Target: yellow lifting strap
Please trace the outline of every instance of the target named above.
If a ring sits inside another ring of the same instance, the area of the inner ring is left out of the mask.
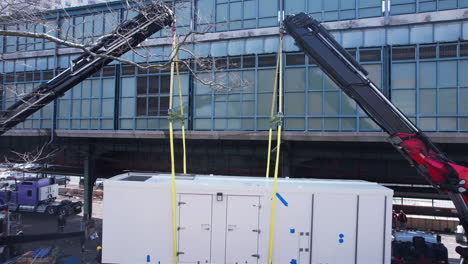
[[[277,71],[279,76],[278,109],[277,117],[275,119],[272,114],[272,122],[273,123],[278,123],[277,132],[277,140],[276,155],[274,175],[274,179],[272,197],[271,217],[270,222],[269,245],[268,264],[272,264],[273,260],[274,239],[275,231],[276,206],[277,202],[277,197],[276,199],[278,185],[278,181],[279,163],[280,157],[281,135],[282,131],[283,93],[283,30],[280,26],[280,35],[278,56]],[[271,124],[270,131],[270,139],[271,141],[272,128],[273,124]],[[275,99],[273,99],[272,112],[273,114]],[[273,92],[273,97],[277,96],[276,95],[276,88],[274,94]],[[270,157],[271,148],[268,154]],[[279,122],[273,122],[275,120]],[[275,83],[275,88],[276,86],[276,81]]]
[[[177,224],[177,206],[176,183],[175,158],[174,147],[174,138],[173,121],[177,118],[174,118],[175,115],[173,111],[173,102],[174,80],[174,67],[177,66],[177,73],[180,101],[181,115],[180,119],[184,117],[183,112],[183,106],[181,96],[181,86],[177,59],[178,61],[178,49],[177,44],[176,29],[174,25],[172,29],[173,45],[173,54],[171,54],[170,82],[169,109],[169,120],[170,148],[171,170],[171,191],[172,213],[172,223],[173,245],[173,263],[178,264]],[[184,173],[186,173],[185,158],[185,138],[183,135],[184,143]],[[185,131],[183,129],[183,134]]]

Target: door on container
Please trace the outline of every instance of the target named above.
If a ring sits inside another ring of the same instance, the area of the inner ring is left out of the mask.
[[[357,202],[357,196],[349,194],[316,194],[313,198],[313,208],[312,239],[312,263],[343,264],[355,264],[356,240],[357,212],[358,207]]]
[[[179,259],[179,263],[189,264],[190,263],[211,263],[211,224],[212,202],[212,195],[184,194],[180,194],[179,199],[179,224],[178,229],[179,241],[178,245]]]
[[[227,196],[226,237],[226,264],[245,264],[258,263],[258,242],[260,230],[259,229],[259,220],[260,200],[258,196]]]

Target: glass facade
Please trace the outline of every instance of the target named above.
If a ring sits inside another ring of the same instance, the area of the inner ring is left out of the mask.
[[[464,8],[468,7],[468,2],[464,0],[391,0],[391,5],[390,14],[393,15],[425,12],[438,11],[452,9]]]
[[[252,38],[249,42],[219,41],[216,45],[198,46],[212,51],[198,60],[186,60],[193,72],[182,64],[180,80],[186,116],[187,128],[195,130],[267,130],[269,126],[277,57],[275,53],[277,40],[270,38]],[[468,42],[432,43],[401,46],[369,45],[348,50],[369,72],[370,79],[412,120],[425,131],[468,131],[468,106],[464,103],[468,98],[468,78],[463,72],[468,66]],[[169,87],[169,69],[143,69],[114,62],[69,91],[54,104],[48,105],[17,127],[18,129],[49,128],[54,124],[57,129],[148,130],[168,129]],[[284,56],[284,129],[291,131],[380,131],[379,127],[319,69],[315,62],[300,52],[287,52]],[[330,1],[202,0],[192,1],[173,1],[168,3],[175,6],[179,33],[183,34],[192,29],[220,31],[277,26],[277,14],[280,9],[290,13],[305,11],[324,21],[381,16],[381,1],[368,0],[352,1],[336,0]],[[3,90],[2,109],[6,109],[22,95],[53,76],[55,72],[67,67],[74,55],[65,55],[12,60],[1,63]],[[116,23],[136,13],[113,7],[113,12],[105,12],[103,8],[94,12],[77,12],[58,16],[59,26],[49,21],[46,25],[32,27],[28,25],[6,25],[6,29],[48,32],[84,43],[90,43],[111,30]],[[54,48],[55,44],[38,39],[3,37],[0,41],[0,47],[6,52],[44,50]],[[421,10],[422,4],[436,3],[436,11],[454,6],[451,0],[425,1],[421,0],[393,1],[391,6],[394,13],[414,5]],[[155,54],[166,53],[171,48],[151,47],[150,51]],[[179,99],[174,97],[174,111],[180,111]],[[154,38],[167,36],[168,31],[154,34]],[[463,4],[460,0],[454,8],[462,8]],[[257,52],[256,46],[262,46],[264,52]],[[179,81],[175,78],[175,89]],[[220,55],[212,55],[220,50]],[[237,56],[222,56],[228,54]]]

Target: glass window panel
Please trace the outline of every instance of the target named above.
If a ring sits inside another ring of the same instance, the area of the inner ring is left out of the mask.
[[[442,58],[457,57],[457,46],[456,44],[454,45],[443,45],[439,46],[439,57]]]
[[[458,75],[459,77],[459,82],[460,86],[468,86],[468,74],[466,74],[466,69],[468,69],[468,60],[460,60],[458,69],[459,71]],[[468,101],[462,101],[464,102],[468,102]]]
[[[415,91],[413,90],[393,90],[392,93],[392,100],[395,105],[405,114],[410,115],[415,114]]]
[[[198,116],[209,116],[211,115],[212,97],[210,96],[195,96],[195,115]]]
[[[339,89],[338,87],[333,80],[331,80],[328,76],[324,75],[325,80],[324,81],[324,86],[325,90],[335,90]]]
[[[419,104],[420,110],[420,114],[424,115],[427,114],[436,114],[437,100],[436,94],[436,90],[434,89],[422,89],[424,90],[420,90],[420,100]]]
[[[241,127],[241,119],[228,119],[227,122],[227,128],[230,129],[240,129]]]
[[[94,15],[94,30],[93,35],[96,36],[101,36],[103,33],[104,15],[102,13]]]
[[[228,105],[227,115],[230,116],[239,116],[241,115],[241,111],[240,102],[229,102]]]
[[[146,129],[147,127],[147,119],[137,119],[136,122],[136,128],[139,129]]]
[[[304,115],[305,111],[305,101],[306,97],[305,97],[304,93],[286,93],[285,96],[285,106],[284,113],[287,115]]]
[[[458,129],[463,130],[465,131],[468,130],[468,118],[464,117],[463,118],[459,118],[460,128]]]
[[[91,97],[91,81],[87,80],[86,80],[82,82],[82,96],[83,98],[87,98]]]
[[[58,123],[58,128],[63,129],[69,128],[70,124],[69,126],[69,120],[59,120]]]
[[[148,77],[138,77],[137,80],[137,94],[139,95],[143,95],[147,93],[147,81]]]
[[[322,113],[322,105],[323,99],[322,92],[309,92],[308,111],[309,115],[321,115]]]
[[[224,22],[228,20],[228,4],[220,4],[222,5],[217,5],[216,10],[216,22]]]
[[[339,118],[325,118],[324,121],[324,129],[327,130],[335,130],[339,129]]]
[[[459,91],[459,97],[460,102],[459,107],[459,113],[462,114],[468,114],[468,88],[460,88]]]
[[[266,93],[264,94],[258,94],[258,98],[257,113],[259,115],[266,115],[270,116],[271,109],[272,93]]]
[[[71,89],[72,93],[72,98],[76,99],[80,99],[82,96],[81,92],[82,88],[82,84],[79,84],[77,85]]]
[[[148,116],[158,116],[160,115],[159,110],[159,102],[158,97],[149,97],[148,100]]]
[[[114,97],[115,93],[115,79],[103,79],[103,93],[102,97]]]
[[[163,94],[169,94],[170,88],[170,76],[168,75],[162,75],[164,76],[160,76],[160,93]]]
[[[241,128],[241,129],[248,130],[254,130],[254,119],[252,118],[244,119],[246,118],[242,119]]]
[[[123,129],[132,129],[134,127],[134,123],[133,120],[129,119],[124,119],[120,121],[120,128]]]
[[[360,124],[359,122],[360,128],[360,130],[376,130],[380,129],[379,127],[372,119],[368,118],[360,118]]]
[[[114,99],[103,99],[102,102],[102,117],[112,117],[114,113]]]
[[[195,119],[194,124],[194,128],[198,130],[206,129],[210,129],[211,127],[211,119]]]
[[[337,0],[326,0],[328,1],[324,1],[324,10],[327,11],[338,10],[339,6],[339,1]]]
[[[70,100],[65,100],[61,99],[63,100],[59,100],[59,112],[58,116],[61,117],[69,117],[70,115]]]
[[[121,111],[120,115],[123,116],[135,116],[135,98],[122,98],[121,101]]]
[[[327,115],[337,115],[339,112],[340,103],[339,92],[327,92],[325,93],[324,108],[324,114]]]
[[[227,103],[225,102],[216,102],[215,105],[215,116],[226,116],[227,114],[227,108],[226,110]]]
[[[356,118],[341,118],[341,129],[346,130],[351,130],[355,131],[356,129]]]
[[[214,129],[226,129],[226,121],[228,120],[224,119],[215,119],[214,122]]]
[[[253,116],[255,113],[255,102],[245,102],[245,100],[242,104],[242,115],[245,116]]]
[[[457,108],[457,102],[456,89],[440,89],[439,92],[439,114],[445,114],[443,115],[450,114],[456,114]]]
[[[405,47],[403,48],[393,48],[392,51],[392,59],[395,60],[414,60],[415,58],[415,48],[413,47]]]
[[[246,93],[254,93],[255,91],[255,72],[253,71],[243,71],[242,77],[243,85],[243,92]],[[244,98],[245,100],[248,96],[247,97],[244,93]],[[252,97],[251,99],[253,99]]]
[[[100,110],[101,106],[99,100],[97,99],[92,99],[91,102],[91,117],[99,117],[100,115]]]
[[[90,100],[88,99],[84,100],[81,100],[81,117],[89,117],[90,115],[90,108],[91,110],[90,104]]]
[[[259,9],[259,17],[266,17],[277,16],[278,8],[278,1],[264,0],[257,0],[259,1],[258,5],[262,8]],[[295,1],[286,1],[289,2],[297,2]]]
[[[436,79],[437,75],[436,71],[437,71],[436,63],[434,62],[422,62],[420,63],[419,76],[419,84],[420,88],[429,88],[436,87]]]
[[[102,86],[101,79],[96,79],[98,80],[92,80],[92,89],[91,91],[92,97],[96,98],[97,97],[101,97],[101,93],[102,89],[101,84]]]
[[[304,0],[298,0],[294,1],[285,1],[285,12],[289,14],[300,13],[298,12],[303,12],[305,11],[304,4]],[[317,0],[316,2],[318,2]]]
[[[445,118],[445,117],[443,118],[438,118],[439,124],[439,130],[444,130],[455,131],[457,128],[457,120],[458,119],[449,117]]]
[[[422,130],[427,131],[435,131],[437,126],[436,118],[421,118],[423,117],[419,118],[419,126]]]
[[[113,129],[114,124],[113,120],[101,120],[101,128],[104,129]]]
[[[235,2],[230,4],[230,20],[241,20],[242,18],[242,2]]]
[[[208,74],[198,74],[198,78],[202,81],[196,80],[194,80],[195,89],[195,93],[198,94],[211,93],[212,91],[212,90],[209,85],[205,85],[204,83],[208,83],[213,81],[212,77]]]
[[[342,99],[341,108],[341,114],[348,115],[352,115],[356,114],[357,105],[355,101],[342,92],[341,95],[341,101]]]
[[[115,25],[119,24],[117,14],[116,12],[107,12],[109,13],[105,13],[104,31],[105,35],[106,33],[110,33],[115,27]]]
[[[121,81],[122,82],[121,85],[122,85],[121,90],[121,96],[124,97],[128,97],[135,96],[135,78],[133,77],[129,78],[122,78]]]
[[[397,64],[393,64],[392,67],[392,88],[414,88],[416,84],[415,79],[415,64],[413,63],[399,63]]]
[[[296,118],[286,117],[285,120],[285,125],[286,129],[288,129],[293,130],[291,129],[298,130],[304,130],[305,128],[305,119],[303,118]]]
[[[80,112],[81,102],[80,100],[72,100],[72,117],[78,117],[80,116]]]
[[[369,65],[367,64],[362,66],[369,72],[369,74],[368,76],[370,80],[380,88],[382,85],[382,65],[380,64],[373,64]]]
[[[419,50],[419,55],[420,59],[425,59],[436,58],[436,46],[421,46]]]
[[[322,130],[322,123],[323,119],[321,118],[309,118],[308,121],[308,126],[309,130]]]
[[[256,16],[256,1],[244,1],[244,19],[255,18]]]
[[[438,63],[437,77],[438,87],[453,87],[457,85],[457,62],[455,61],[442,61]]]
[[[147,114],[147,110],[146,112],[147,106],[146,101],[147,103],[147,98],[145,97],[142,98],[137,98],[137,116],[146,116]]]
[[[159,76],[149,76],[148,85],[148,94],[155,95],[157,95],[159,92]],[[176,79],[175,77],[174,79]],[[176,87],[175,85],[174,87]]]
[[[273,91],[275,76],[275,70],[259,70],[258,73],[258,91],[268,91],[272,92]]]
[[[308,89],[311,90],[321,90],[323,89],[322,76],[323,73],[322,72],[319,68],[310,68],[309,71],[309,85]]]

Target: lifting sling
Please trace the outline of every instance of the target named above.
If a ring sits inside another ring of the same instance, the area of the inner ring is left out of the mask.
[[[272,197],[271,216],[270,220],[269,241],[268,264],[272,264],[273,257],[275,226],[276,210],[277,198],[278,174],[279,170],[280,150],[281,142],[283,107],[282,108],[283,100],[283,56],[282,52],[283,48],[283,30],[280,26],[280,34],[278,56],[275,80],[274,91],[272,97],[271,117],[269,135],[269,147],[268,152],[267,171],[266,178],[270,177],[269,176],[269,171],[272,135],[272,130],[273,126],[277,124],[277,137],[276,156],[275,165],[273,186]],[[279,81],[278,104],[278,111],[276,116],[273,115],[276,101],[276,92],[278,77],[279,73]]]
[[[181,121],[183,151],[183,173],[187,175],[186,162],[186,153],[185,134],[184,113],[184,109],[180,75],[179,68],[178,43],[176,33],[175,21],[172,28],[173,46],[173,52],[171,55],[170,78],[170,87],[169,104],[168,115],[169,123],[170,145],[171,173],[171,191],[172,213],[172,224],[173,246],[173,256],[174,264],[178,264],[178,255],[177,232],[178,231],[177,224],[177,207],[176,184],[175,158],[174,147],[174,134],[173,123],[175,119]],[[174,77],[174,76],[174,67],[177,75],[178,90],[180,113],[175,113],[173,110]]]

